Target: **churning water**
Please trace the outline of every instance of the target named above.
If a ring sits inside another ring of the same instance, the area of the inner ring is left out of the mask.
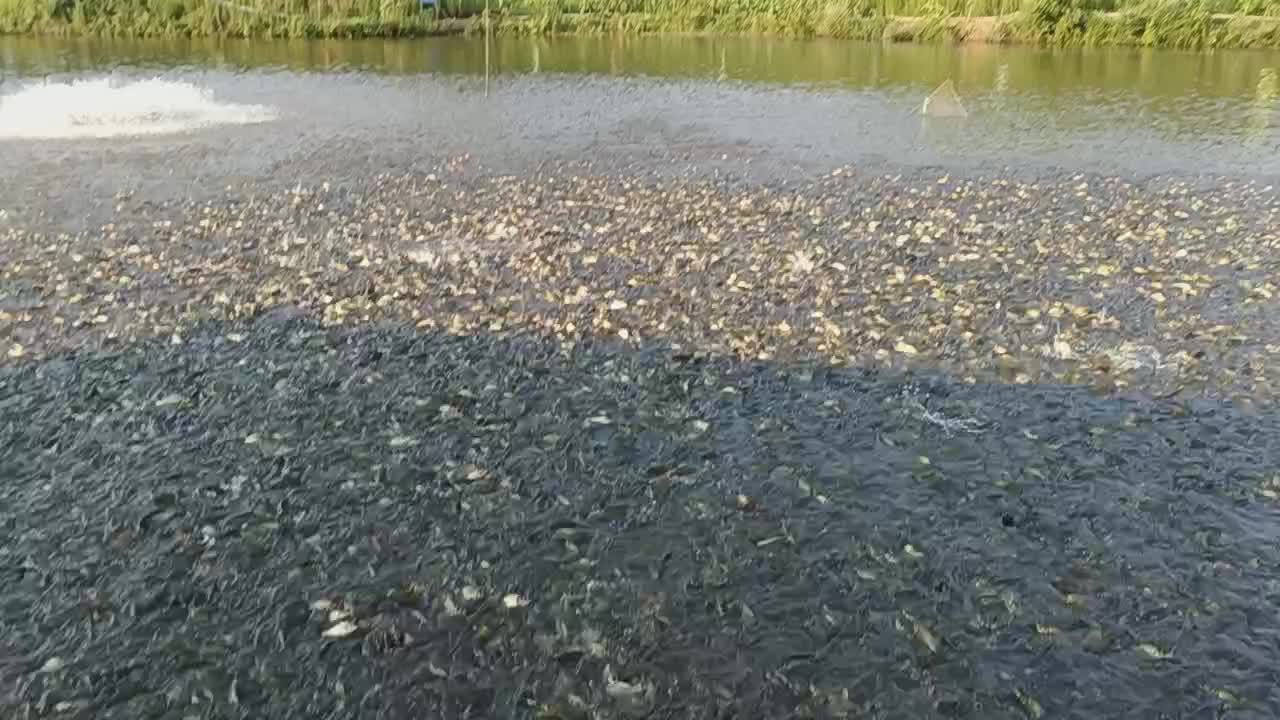
[[[0,96],[0,138],[45,139],[100,138],[179,133],[212,126],[260,123],[275,119],[272,109],[259,105],[246,105],[217,101],[209,90],[190,83],[152,79],[118,84],[108,79],[91,79],[64,83],[45,82],[21,85],[17,91]]]

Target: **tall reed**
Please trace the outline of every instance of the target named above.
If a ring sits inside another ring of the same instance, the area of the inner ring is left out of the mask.
[[[1186,47],[1280,47],[1280,0],[491,0],[497,29],[506,32],[751,32],[798,36],[929,41],[946,40],[1026,41],[1060,45],[1140,45]],[[0,0],[0,32],[153,36],[184,35],[303,37],[307,36],[410,35],[469,28],[484,7],[484,0],[440,0],[432,10],[420,7],[420,0]]]

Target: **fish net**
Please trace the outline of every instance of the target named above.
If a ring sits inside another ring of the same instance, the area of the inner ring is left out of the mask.
[[[934,117],[966,117],[967,113],[951,79],[947,79],[932,93],[925,100],[922,107],[922,113],[927,116]]]

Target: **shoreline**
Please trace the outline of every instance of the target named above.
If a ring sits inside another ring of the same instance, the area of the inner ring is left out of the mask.
[[[1058,12],[1026,12],[968,17],[951,14],[913,16],[875,15],[790,24],[770,14],[727,14],[702,18],[636,13],[562,13],[496,14],[491,17],[493,33],[526,35],[681,34],[823,38],[900,43],[1000,44],[1057,47],[1146,47],[1199,50],[1280,48],[1280,17],[1233,14],[1150,14],[1138,7],[1121,12],[1065,10]],[[215,2],[211,10],[158,20],[144,11],[101,17],[87,16],[74,10],[65,16],[0,14],[0,35],[83,37],[215,37],[249,39],[296,38],[407,38],[482,34],[484,15],[436,18],[423,13],[402,13],[396,17],[317,18],[259,11],[246,6]]]

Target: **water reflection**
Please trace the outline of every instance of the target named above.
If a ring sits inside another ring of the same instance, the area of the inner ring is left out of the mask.
[[[1280,84],[1276,67],[1267,67],[1260,71],[1258,83],[1248,126],[1248,135],[1251,140],[1256,140],[1265,137],[1271,124],[1271,117],[1273,113]]]
[[[1280,52],[1235,52],[1191,53],[1145,49],[1045,49],[983,45],[962,46],[854,43],[828,40],[798,41],[768,38],[713,38],[680,36],[606,37],[570,38],[495,37],[492,43],[492,68],[497,72],[591,73],[715,79],[718,75],[741,81],[843,85],[863,87],[902,86],[933,88],[947,79],[976,92],[1058,95],[1074,92],[1123,92],[1153,98],[1253,96],[1261,74],[1280,65]],[[282,40],[260,41],[183,39],[141,40],[30,38],[0,38],[0,57],[8,74],[42,74],[80,71],[121,64],[163,66],[191,64],[228,68],[276,68],[296,70],[371,70],[390,73],[482,73],[485,43],[479,38],[438,38],[419,40]]]

